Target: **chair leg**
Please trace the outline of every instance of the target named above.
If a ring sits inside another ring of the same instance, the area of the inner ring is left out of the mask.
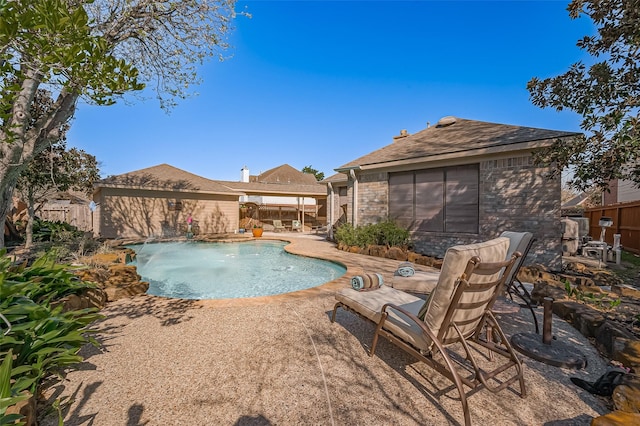
[[[518,295],[521,300],[523,300],[527,307],[530,311],[532,315],[534,321],[535,329],[536,334],[539,334],[539,324],[531,303],[531,296],[524,286],[519,280],[515,279],[514,281],[517,281],[519,285],[519,289],[517,289],[514,284],[511,288],[516,295]],[[521,288],[522,294],[520,291]]]
[[[372,357],[375,353],[375,349],[376,349],[379,338],[379,333],[382,328],[382,326],[387,317],[388,314],[384,311],[380,320],[376,326],[372,343],[371,349],[368,356]]]
[[[338,307],[341,306],[342,306],[342,304],[341,302],[337,302],[334,306],[333,313],[332,312],[331,322],[334,323]]]

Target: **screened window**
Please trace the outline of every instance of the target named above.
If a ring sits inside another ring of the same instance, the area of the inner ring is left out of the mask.
[[[389,207],[390,217],[400,225],[410,229],[426,232],[446,232],[477,233],[479,228],[479,164],[395,173],[391,173],[389,177]]]

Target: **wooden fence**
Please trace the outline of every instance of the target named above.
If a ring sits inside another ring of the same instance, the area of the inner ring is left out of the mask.
[[[601,217],[610,217],[613,221],[613,226],[607,229],[605,239],[608,244],[613,245],[613,234],[621,234],[621,244],[625,250],[636,253],[640,253],[640,201],[625,203],[601,207],[595,207],[585,210],[584,216],[589,218],[590,236],[595,240],[600,240],[601,228],[598,224]]]
[[[57,221],[66,222],[74,226],[83,231],[93,231],[92,213],[87,204],[79,204],[60,202],[54,203],[47,203],[40,209],[36,215],[42,219],[54,222]]]

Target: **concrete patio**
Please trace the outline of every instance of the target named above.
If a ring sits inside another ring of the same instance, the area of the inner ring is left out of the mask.
[[[390,281],[399,262],[338,251],[321,236],[305,234],[264,234],[293,242],[287,249],[294,253],[339,261],[348,267],[347,275],[317,288],[284,295],[247,299],[202,301],[175,300],[146,296],[111,303],[102,311],[107,318],[96,325],[102,348],[86,347],[81,352],[86,360],[62,382],[49,389],[47,396],[52,399],[70,397],[73,402],[64,409],[65,425],[358,425],[373,424],[418,425],[462,424],[463,419],[458,394],[453,385],[434,371],[416,362],[402,351],[385,341],[381,341],[375,357],[368,357],[374,327],[353,314],[339,310],[335,324],[329,320],[334,304],[333,292],[349,285],[349,277],[364,272],[382,272],[386,281]],[[605,370],[606,364],[586,338],[562,320],[554,319],[553,332],[557,338],[572,344],[588,357],[588,367],[581,371],[563,370],[523,357],[528,396],[523,400],[510,388],[497,394],[482,390],[470,396],[471,419],[475,425],[587,425],[591,419],[607,412],[606,401],[574,386],[568,378],[577,376],[594,382]],[[530,312],[522,310],[517,314],[502,315],[500,321],[507,335],[523,331],[533,332]],[[51,414],[41,421],[42,425],[57,425],[57,416]]]

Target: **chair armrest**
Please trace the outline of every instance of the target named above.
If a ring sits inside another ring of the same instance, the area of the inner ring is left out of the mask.
[[[426,334],[440,352],[444,354],[444,347],[435,334],[428,328],[427,328],[426,324],[415,315],[400,306],[389,303],[384,305],[381,310],[381,319],[378,325],[378,328],[382,328],[387,317],[388,316],[387,309],[392,309],[403,314],[420,328],[422,332]]]
[[[414,314],[399,306],[394,304],[389,303],[382,306],[381,313],[383,314],[381,318],[381,324],[385,321],[387,316],[386,313],[387,308],[389,308],[399,312],[403,314],[418,326],[425,333],[433,340],[436,336],[426,327],[425,322],[421,320]]]

